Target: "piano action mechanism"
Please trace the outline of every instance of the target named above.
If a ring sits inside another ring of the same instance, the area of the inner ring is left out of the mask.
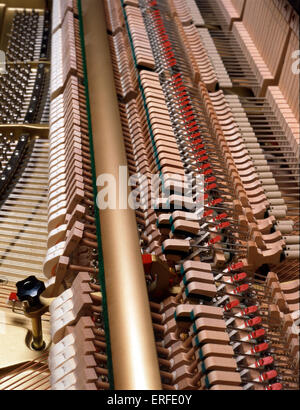
[[[296,2],[285,0],[111,0],[5,0],[0,7],[0,390],[161,390],[299,390],[299,113],[299,12]]]

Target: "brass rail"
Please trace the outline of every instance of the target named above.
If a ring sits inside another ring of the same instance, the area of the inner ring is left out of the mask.
[[[117,209],[100,210],[100,219],[104,261],[105,276],[111,347],[115,389],[141,390],[154,389],[162,389],[148,298],[141,257],[135,214],[132,209]],[[89,89],[95,158],[96,175],[107,174],[113,175],[119,185],[119,167],[127,165],[121,125],[112,69],[112,65],[107,37],[103,2],[96,0],[83,0],[82,8]],[[117,191],[117,205],[119,196]]]

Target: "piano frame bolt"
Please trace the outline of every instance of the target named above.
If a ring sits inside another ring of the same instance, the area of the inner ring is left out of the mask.
[[[44,349],[46,345],[43,340],[42,325],[41,316],[47,311],[49,306],[46,304],[41,302],[40,297],[43,292],[45,288],[44,282],[40,281],[34,276],[30,276],[24,280],[17,282],[16,286],[17,288],[17,295],[19,300],[23,302],[24,312],[25,316],[31,319],[32,325],[32,334],[33,340],[31,346],[33,349],[39,351]]]
[[[32,331],[33,337],[32,348],[36,350],[41,350],[45,347],[45,343],[43,340],[42,326],[41,317],[33,317],[32,320]]]
[[[32,327],[32,335],[33,341],[32,339],[31,347],[35,350],[39,351],[43,350],[46,346],[46,345],[43,339],[42,324],[41,316],[48,310],[48,306],[43,306],[38,309],[34,309],[30,307],[27,301],[26,300],[23,304],[24,308],[24,312],[25,316],[31,319]]]

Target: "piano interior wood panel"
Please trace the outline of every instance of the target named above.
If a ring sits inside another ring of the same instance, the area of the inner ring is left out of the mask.
[[[240,16],[241,14],[246,0],[231,0],[231,2],[235,8],[237,12],[238,12]]]
[[[298,91],[299,87],[299,75],[295,74],[292,69],[292,64],[295,64],[295,57],[293,57],[293,53],[299,49],[299,34],[292,31],[288,46],[284,63],[279,82],[279,87],[292,111],[294,115],[296,120],[298,119],[299,124],[299,95]]]

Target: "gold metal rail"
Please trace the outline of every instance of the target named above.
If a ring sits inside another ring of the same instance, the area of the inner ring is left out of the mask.
[[[100,210],[100,219],[104,261],[106,288],[114,380],[115,389],[141,390],[154,389],[161,389],[161,383],[156,349],[140,250],[135,214],[132,209]],[[96,0],[83,0],[82,8],[90,99],[94,146],[96,175],[107,174],[113,175],[119,185],[119,167],[127,165],[121,125],[112,69],[112,65],[107,37],[103,2]],[[117,191],[117,205],[119,195]]]

